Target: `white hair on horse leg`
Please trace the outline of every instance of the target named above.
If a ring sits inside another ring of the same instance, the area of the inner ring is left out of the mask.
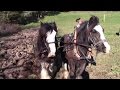
[[[67,63],[65,63],[64,66],[64,70],[67,70]]]
[[[69,75],[69,73],[66,69],[63,73],[63,77],[64,79],[68,79]]]
[[[53,67],[53,63],[51,63],[49,69],[50,72],[53,72],[52,65]]]
[[[41,74],[40,72],[41,79],[50,79],[50,77],[48,73],[48,72],[45,67],[46,67],[46,65],[43,61],[41,64]]]
[[[64,63],[64,67],[62,68],[64,68],[63,75],[63,79],[68,79],[69,75],[69,72],[67,67],[67,63]]]

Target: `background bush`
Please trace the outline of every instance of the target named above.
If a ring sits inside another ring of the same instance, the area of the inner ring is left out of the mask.
[[[52,15],[59,14],[59,12],[57,11],[0,11],[0,22],[9,23],[20,24],[24,25],[32,22],[36,22],[41,19],[45,17],[44,16],[48,15]]]

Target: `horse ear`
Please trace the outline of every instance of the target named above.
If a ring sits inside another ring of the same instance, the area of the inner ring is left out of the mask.
[[[56,26],[56,22],[55,21],[53,22],[54,26]]]

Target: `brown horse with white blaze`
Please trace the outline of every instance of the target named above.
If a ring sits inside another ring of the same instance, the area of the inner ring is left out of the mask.
[[[40,78],[43,79],[51,79],[53,77],[54,73],[54,64],[56,59],[57,45],[58,47],[57,42],[56,36],[57,32],[57,26],[55,22],[47,23],[42,23],[41,21],[41,26],[39,30],[38,35],[36,46],[36,51],[35,49],[36,53],[35,52],[37,59],[40,63]]]
[[[93,59],[91,57],[87,57],[89,56],[88,53],[91,53],[92,46],[93,47],[95,48],[97,52],[109,53],[110,49],[110,46],[107,41],[104,35],[104,31],[102,27],[99,23],[99,18],[97,16],[93,16],[91,17],[90,17],[89,21],[84,21],[79,28],[75,28],[78,30],[76,30],[77,32],[76,43],[74,43],[73,37],[75,36],[70,34],[64,35],[61,39],[61,46],[63,46],[62,51],[61,49],[63,60],[63,62],[68,64],[68,66],[67,67],[69,72],[70,78],[75,79],[75,78],[78,79],[83,78],[83,74],[87,71],[85,71],[86,67],[90,62],[91,64]],[[76,55],[75,51],[74,53],[74,49],[75,45],[77,47],[77,55],[79,55],[79,57],[77,56]]]

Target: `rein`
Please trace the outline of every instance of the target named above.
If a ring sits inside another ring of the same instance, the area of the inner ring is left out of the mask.
[[[94,47],[102,42],[107,42],[107,40],[105,38],[104,40],[100,40],[100,41],[94,44]]]
[[[58,42],[48,42],[50,43],[46,43],[49,44],[56,43]]]
[[[90,58],[86,56],[85,55],[82,51],[81,49],[80,51],[83,55],[83,57],[80,57],[80,60],[85,60],[90,63],[94,63],[94,61],[90,61],[91,58]],[[90,52],[92,51],[87,50]],[[80,56],[80,55],[79,54],[79,56]]]
[[[69,44],[68,45],[74,44],[78,46],[81,46],[87,48],[89,52],[91,52],[88,48],[93,48],[91,46],[83,44],[75,43],[66,43],[62,42],[65,44]],[[85,55],[82,51],[81,49],[80,51],[83,55],[83,56],[82,58],[79,54],[80,58],[80,60],[86,60],[90,63],[94,63],[90,61],[91,58],[85,56]],[[59,47],[63,47],[65,46],[61,46]],[[78,51],[78,50],[77,49],[77,51]]]

